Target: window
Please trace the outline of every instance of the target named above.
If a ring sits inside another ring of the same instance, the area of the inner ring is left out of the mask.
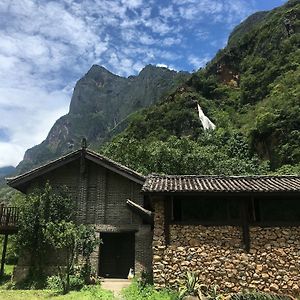
[[[205,224],[214,223],[218,224],[223,223],[233,223],[240,219],[240,211],[238,199],[234,199],[214,198],[209,197],[205,198],[201,197],[193,197],[188,197],[182,198],[178,197],[174,197],[173,201],[172,218],[174,222],[182,222],[201,223]]]
[[[287,199],[276,197],[278,198],[268,198],[264,199],[262,198],[254,199],[251,204],[252,206],[252,214],[250,220],[251,223],[268,223],[272,224],[272,223],[276,224],[285,223],[300,223],[300,199],[292,198],[285,198]]]
[[[174,223],[179,222],[183,223],[215,225],[235,225],[242,224],[243,209],[243,205],[247,204],[247,217],[250,225],[275,226],[294,224],[300,225],[300,198],[290,197],[268,196],[251,198],[251,196],[233,197],[228,196],[225,198],[221,196],[199,196],[177,196],[173,197],[172,208],[172,216],[171,218]]]

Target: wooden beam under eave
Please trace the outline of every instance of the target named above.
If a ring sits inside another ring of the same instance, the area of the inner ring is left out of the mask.
[[[170,230],[171,212],[171,201],[172,201],[170,197],[167,197],[164,201],[164,226],[165,240],[165,244],[167,247],[170,243]]]
[[[250,235],[249,224],[249,220],[248,211],[249,203],[248,199],[243,199],[241,207],[241,219],[243,242],[246,252],[249,252],[250,250]]]

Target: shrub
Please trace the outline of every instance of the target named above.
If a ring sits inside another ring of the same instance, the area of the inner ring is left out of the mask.
[[[260,292],[259,292],[253,291],[255,292],[237,293],[232,295],[229,300],[291,300],[292,298],[286,295],[271,294]]]
[[[51,276],[47,278],[47,288],[53,290],[57,291],[61,291],[63,288],[61,280],[59,277],[60,276]],[[78,291],[81,290],[84,286],[84,280],[78,276],[72,275],[70,277],[70,290],[74,290]]]
[[[47,278],[47,287],[48,289],[57,291],[62,289],[62,285],[59,277],[57,276],[51,276]]]

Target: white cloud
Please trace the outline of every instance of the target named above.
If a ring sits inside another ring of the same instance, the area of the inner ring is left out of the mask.
[[[156,64],[157,67],[168,68],[168,65],[164,64]]]
[[[1,117],[0,122],[0,128],[8,127],[10,131],[9,141],[0,143],[0,166],[11,165],[16,165],[23,156],[26,149],[41,142],[46,136],[49,130],[49,126],[52,126],[58,118],[67,112],[67,104],[69,99],[69,95],[61,91],[54,91],[49,93],[42,89],[38,88],[29,88],[26,90],[15,88],[0,88],[0,113]]]
[[[173,0],[173,3],[178,5],[179,12],[181,17],[188,20],[192,22],[199,22],[220,23],[227,25],[231,25],[239,22],[252,12],[253,12],[253,3],[246,1],[242,0],[232,1],[210,0],[203,0],[199,1],[191,0]]]
[[[189,55],[188,58],[189,63],[193,66],[195,70],[199,69],[200,67],[204,67],[206,64],[211,58],[207,53],[206,55],[202,56]]]

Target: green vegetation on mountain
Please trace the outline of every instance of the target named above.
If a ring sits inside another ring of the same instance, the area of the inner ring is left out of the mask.
[[[228,46],[217,53],[216,57],[204,68],[193,74],[191,78],[174,92],[157,104],[134,115],[133,119],[125,131],[101,149],[104,154],[145,174],[152,172],[179,174],[195,173],[210,174],[266,174],[274,172],[295,174],[300,172],[300,1],[289,1],[288,3],[267,13],[265,12],[251,16],[234,30],[229,39]],[[204,112],[216,125],[217,129],[212,132],[204,132],[197,114],[197,102],[201,105]]]

